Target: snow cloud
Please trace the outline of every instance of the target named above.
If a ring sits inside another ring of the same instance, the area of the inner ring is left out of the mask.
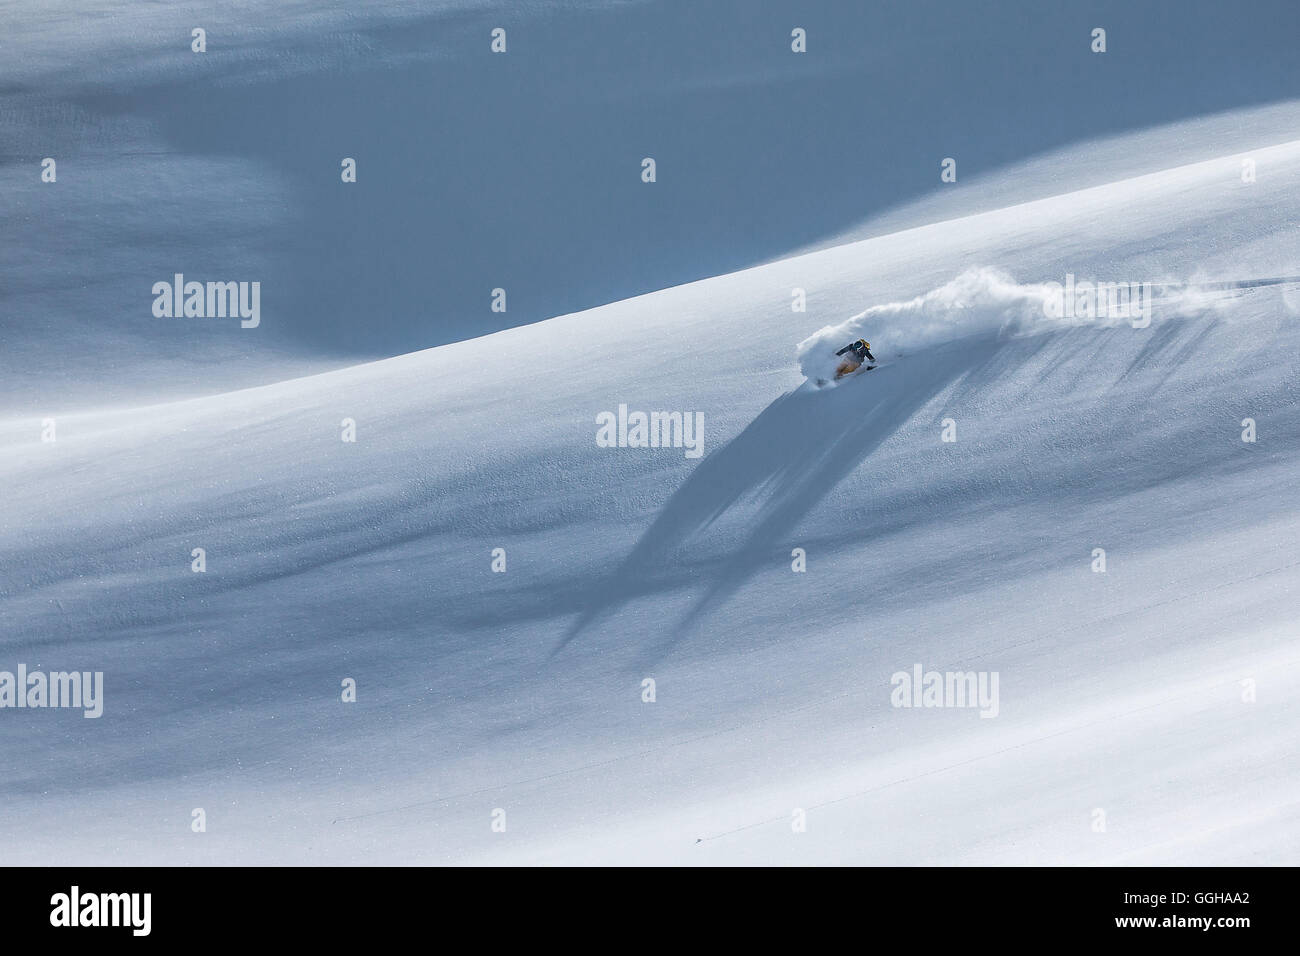
[[[1020,284],[1006,274],[991,268],[971,268],[942,286],[913,299],[872,306],[837,325],[823,328],[798,344],[797,354],[802,372],[809,380],[831,379],[840,360],[834,353],[845,345],[860,338],[866,339],[883,362],[899,352],[937,344],[985,332],[1024,332],[1039,324],[1046,327],[1055,291],[1050,284]]]
[[[1019,335],[1049,332],[1067,326],[1091,325],[1107,327],[1123,324],[1139,330],[1147,328],[1153,321],[1209,314],[1231,322],[1233,297],[1261,288],[1277,286],[1284,306],[1292,308],[1287,297],[1300,282],[1296,276],[1188,281],[1168,279],[1157,281],[1063,275],[1063,281],[1022,284],[1000,270],[985,267],[969,269],[944,285],[912,299],[872,306],[837,325],[824,327],[798,344],[797,355],[802,373],[811,381],[831,380],[841,360],[834,353],[859,338],[866,339],[881,362],[919,348],[930,347],[979,334]]]

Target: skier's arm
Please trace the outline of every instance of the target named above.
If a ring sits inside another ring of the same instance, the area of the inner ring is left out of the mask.
[[[848,351],[852,349],[853,345],[848,345],[841,349],[836,352],[836,356],[840,356],[844,354]]]
[[[869,361],[875,362],[876,360],[874,356],[869,349],[864,349],[865,353]]]

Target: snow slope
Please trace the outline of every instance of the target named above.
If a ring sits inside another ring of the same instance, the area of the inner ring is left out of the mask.
[[[29,414],[212,394],[443,344],[778,259],[800,250],[976,213],[1300,137],[1300,73],[1293,65],[1299,13],[1293,0],[1179,0],[1091,0],[1087,3],[816,0],[339,0],[44,0],[0,5],[3,81],[0,85],[0,217],[10,228],[0,259],[0,407]],[[194,279],[262,281],[264,321],[254,334],[216,323],[165,323],[151,316],[151,285],[180,271]],[[508,53],[490,53],[490,30],[508,29]],[[39,163],[57,159],[58,185],[40,182]],[[341,158],[357,159],[357,183],[340,183]],[[958,160],[958,183],[939,182],[944,157]],[[1108,52],[1091,53],[1091,30],[1108,29]],[[658,161],[654,187],[640,181],[645,156]],[[807,53],[790,51],[793,27],[807,30]],[[190,52],[193,28],[207,30],[207,53]],[[508,311],[492,311],[492,289],[508,291]]]
[[[1005,316],[886,308],[878,338],[902,358],[844,387],[817,393],[801,388],[795,344],[861,310],[923,296],[976,267],[1032,284],[1078,277],[1161,282],[1300,274],[1300,139],[1252,152],[1259,180],[1244,184],[1232,145],[1208,160],[878,237],[379,362],[186,401],[57,415],[57,442],[41,443],[39,413],[0,421],[2,666],[105,671],[105,716],[26,710],[0,713],[0,836],[10,862],[113,863],[1295,863],[1300,845],[1296,604],[1300,461],[1300,288],[1281,286],[1212,295],[1157,314],[1152,324],[1004,325]],[[999,713],[892,707],[891,676],[926,669],[998,672]],[[596,417],[620,407],[702,413],[704,451],[598,447]],[[357,703],[340,703],[340,681],[357,680]],[[191,549],[206,548],[207,572],[191,573]],[[206,809],[207,833],[189,831],[194,807]],[[791,311],[793,289],[807,290],[808,312]],[[1107,572],[1092,572],[1094,548],[1106,549]],[[1258,441],[1241,441],[1244,418],[1257,422]],[[791,571],[793,549],[806,551],[807,572]],[[496,547],[506,549],[507,571],[490,570]],[[339,440],[349,417],[358,441]]]

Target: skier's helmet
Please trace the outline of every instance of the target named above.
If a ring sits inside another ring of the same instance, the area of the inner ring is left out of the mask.
[[[864,339],[859,339],[858,344],[865,348],[870,348],[869,343]]]

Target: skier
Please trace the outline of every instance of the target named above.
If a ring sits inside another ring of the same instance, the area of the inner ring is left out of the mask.
[[[869,343],[862,338],[835,352],[837,356],[847,356],[837,369],[836,378],[840,378],[859,369],[865,361],[875,362],[876,360],[870,349]]]

